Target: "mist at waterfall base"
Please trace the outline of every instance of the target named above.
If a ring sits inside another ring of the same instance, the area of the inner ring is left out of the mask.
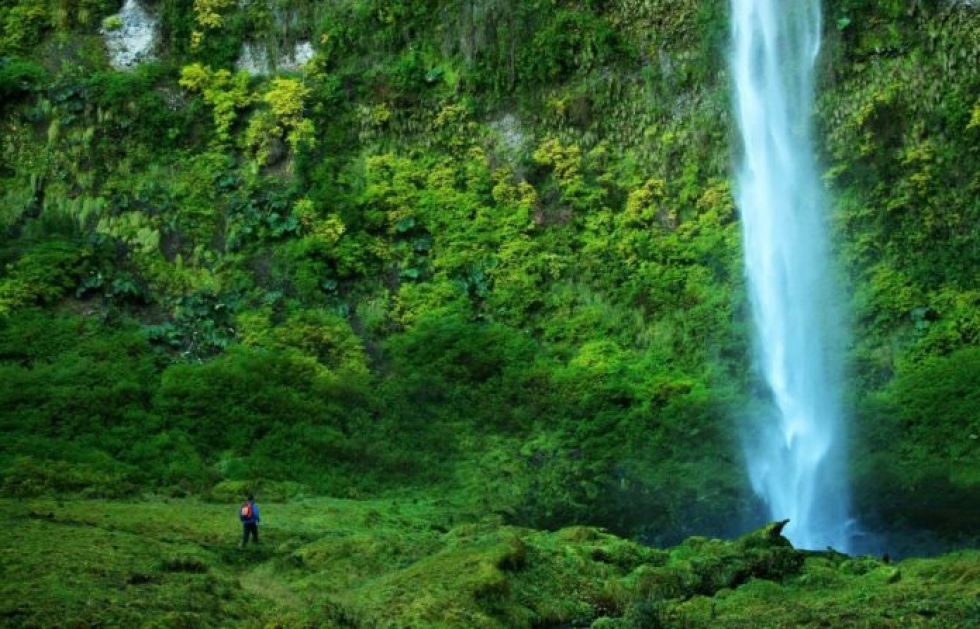
[[[769,520],[790,520],[783,532],[797,548],[850,550],[849,492],[846,476],[844,430],[840,399],[842,331],[826,229],[826,202],[815,162],[810,122],[813,110],[813,74],[820,50],[822,22],[819,0],[731,0],[732,46],[730,56],[736,114],[744,152],[736,176],[736,199],[743,227],[744,259],[754,322],[757,366],[768,393],[744,438],[747,467],[753,489],[766,504]]]

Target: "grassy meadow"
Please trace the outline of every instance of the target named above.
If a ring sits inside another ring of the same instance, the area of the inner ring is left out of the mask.
[[[967,629],[980,623],[980,552],[969,551],[891,564],[879,559],[796,551],[770,526],[731,542],[694,537],[669,550],[652,549],[587,526],[548,532],[505,525],[497,518],[479,519],[446,501],[397,498],[380,500],[299,499],[261,504],[261,544],[240,548],[236,504],[157,498],[127,501],[33,499],[0,501],[8,523],[1,553],[0,627],[198,627],[447,628],[526,629],[550,627],[657,628],[935,627]]]

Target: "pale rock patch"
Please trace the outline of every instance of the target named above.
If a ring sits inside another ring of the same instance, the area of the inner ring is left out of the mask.
[[[138,0],[126,0],[120,12],[105,21],[101,32],[105,40],[111,66],[119,70],[129,70],[140,64],[154,59],[154,51],[159,38],[159,20]]]
[[[259,44],[251,42],[244,43],[237,65],[238,70],[243,70],[252,75],[268,75],[277,72],[293,72],[300,71],[315,55],[315,51],[310,41],[304,41],[296,44],[292,50],[280,56],[273,61],[270,57],[266,48]]]

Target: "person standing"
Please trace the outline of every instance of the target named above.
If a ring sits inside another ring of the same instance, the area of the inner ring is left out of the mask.
[[[254,496],[250,494],[240,508],[240,518],[243,525],[243,538],[240,546],[243,548],[247,545],[250,535],[256,544],[259,544],[258,527],[261,520],[258,506],[254,500]]]

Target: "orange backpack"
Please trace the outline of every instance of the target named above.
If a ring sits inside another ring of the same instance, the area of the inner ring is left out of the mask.
[[[253,507],[251,502],[247,502],[242,505],[240,512],[242,520],[247,520],[253,518]]]

